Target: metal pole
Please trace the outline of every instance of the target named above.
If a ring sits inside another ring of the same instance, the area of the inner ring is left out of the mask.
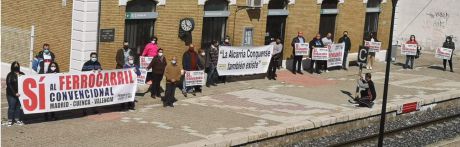
[[[392,0],[392,13],[390,31],[389,40],[387,53],[386,58],[386,69],[385,76],[384,89],[382,105],[381,113],[380,126],[378,143],[378,147],[382,147],[383,145],[384,133],[385,127],[386,106],[387,102],[388,88],[389,79],[391,60],[392,44],[393,32],[394,28],[395,8],[398,0]]]
[[[29,62],[30,72],[31,70],[30,74],[33,74],[34,72],[32,66],[33,68],[32,64],[34,60],[33,54],[34,50],[34,46],[35,30],[35,26],[33,25],[31,26],[30,37],[30,45],[29,49],[30,48],[29,54],[30,64]]]

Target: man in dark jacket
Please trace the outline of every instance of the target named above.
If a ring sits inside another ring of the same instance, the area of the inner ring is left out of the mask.
[[[85,62],[82,68],[82,71],[87,71],[98,70],[102,70],[101,64],[99,63],[97,57],[97,53],[95,52],[93,52],[90,54],[91,58],[89,61]]]
[[[312,55],[313,52],[312,52],[315,47],[324,47],[324,45],[322,41],[321,40],[321,36],[318,32],[315,37],[309,43],[309,49],[310,47],[309,55],[311,60],[310,67],[310,73],[313,73],[315,69],[317,73],[321,75],[320,68],[325,68],[322,66],[326,66],[328,65],[323,65],[323,61],[317,61],[313,60]],[[316,63],[316,65],[314,68],[314,64]]]
[[[189,45],[188,49],[185,53],[184,51],[182,62],[183,70],[188,71],[195,71],[203,69],[204,66],[202,65],[200,61],[197,53],[194,49],[194,45],[192,44],[190,45]],[[183,93],[185,97],[187,97],[187,93],[191,93],[195,96],[196,95],[193,86],[186,86],[186,82],[184,78],[183,83],[182,93]]]
[[[8,74],[6,80],[7,87],[6,88],[6,92],[8,104],[8,120],[7,125],[10,126],[14,123],[18,125],[22,125],[24,124],[21,120],[22,111],[21,110],[21,105],[19,99],[20,94],[18,92],[18,77],[22,75],[24,75],[24,73],[20,71],[20,66],[18,62],[14,61],[11,65],[11,70]]]
[[[55,57],[54,53],[50,51],[50,45],[46,43],[43,46],[43,50],[38,53],[35,57],[37,60],[38,58],[40,70],[37,70],[37,72],[41,70],[42,69],[44,69],[45,72],[47,70],[49,65],[51,62],[55,62]]]
[[[343,64],[342,68],[346,70],[347,70],[348,61],[347,60],[348,54],[351,48],[351,41],[349,37],[348,36],[348,32],[346,31],[343,32],[343,38],[342,36],[339,40],[339,43],[343,43],[342,42],[345,44],[344,55],[343,60]]]
[[[372,108],[372,107],[374,103],[373,101],[376,99],[376,93],[374,84],[372,80],[371,79],[371,73],[367,73],[365,74],[365,78],[364,80],[361,78],[358,83],[359,90],[360,96],[359,98],[355,98],[354,101],[361,107],[367,107]]]
[[[443,44],[443,48],[447,48],[452,49],[452,54],[450,60],[444,59],[443,60],[443,70],[446,71],[446,64],[447,60],[449,62],[450,70],[452,73],[453,71],[452,58],[454,53],[455,47],[455,45],[453,41],[452,43],[452,38],[451,36],[447,36],[446,39],[446,40]]]
[[[207,74],[207,81],[206,86],[208,87],[211,85],[216,86],[214,80],[217,75],[216,66],[217,66],[218,56],[218,42],[214,40],[211,44],[210,47],[207,52],[208,52],[207,57],[208,55],[209,63],[208,61],[209,67],[208,65],[209,70]]]
[[[292,73],[295,74],[296,74],[296,69],[297,69],[297,73],[302,74],[304,74],[301,71],[302,67],[301,65],[302,59],[302,55],[296,55],[295,52],[295,44],[298,43],[305,43],[306,41],[304,37],[302,32],[298,32],[298,33],[297,37],[293,38],[291,45],[293,49],[293,57]],[[297,64],[297,68],[296,67]]]
[[[133,56],[134,58],[134,51],[131,50],[128,45],[129,45],[127,41],[125,41],[123,45],[123,48],[122,48],[117,51],[116,58],[117,66],[116,64],[116,69],[122,69],[124,65],[128,63],[128,58],[129,56]]]
[[[153,58],[149,65],[148,64],[147,70],[151,70],[149,69],[152,68],[152,78],[153,82],[151,87],[150,85],[151,91],[151,97],[154,98],[158,97],[161,98],[160,86],[160,82],[162,81],[166,65],[167,65],[166,59],[163,54],[163,49],[159,48],[158,51],[157,55]]]

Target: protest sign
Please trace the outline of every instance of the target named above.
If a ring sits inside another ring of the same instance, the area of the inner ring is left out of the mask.
[[[341,44],[332,44],[329,49],[328,61],[327,62],[327,67],[342,66],[343,64],[343,59],[344,55],[345,45],[344,43],[339,43]]]
[[[203,71],[186,71],[185,74],[185,78],[186,86],[191,86],[204,85],[206,83],[205,78],[206,80],[205,72]]]
[[[436,49],[435,56],[437,58],[441,59],[445,59],[450,60],[450,59],[452,55],[453,50],[448,48],[441,48],[443,47]]]
[[[308,55],[309,53],[309,44],[307,43],[295,43],[295,55],[297,56],[304,55]]]
[[[142,69],[146,69],[151,62],[153,58],[154,57],[140,56],[139,59],[140,63],[139,68]],[[150,72],[151,72],[151,70],[147,71]]]
[[[369,52],[379,52],[381,49],[381,42],[377,42],[365,41],[365,46],[369,48]]]
[[[315,47],[317,48],[313,48],[312,55],[312,60],[328,60],[328,56],[329,50],[328,48]]]
[[[147,75],[147,70],[145,69],[139,69],[139,70],[141,74],[138,76],[137,77],[138,84],[144,84],[148,81],[146,81]]]
[[[267,72],[270,60],[272,56],[273,45],[268,45],[266,46],[258,46],[260,47],[246,46],[235,47],[227,46],[220,46],[219,51],[218,61],[217,68],[218,74],[223,76],[228,75],[245,75],[265,73]]]
[[[414,57],[417,53],[417,49],[418,45],[416,44],[403,44],[401,48],[401,54],[404,55],[414,55]]]
[[[92,71],[76,73],[50,74],[20,76],[18,80],[18,91],[20,95],[19,99],[24,113],[28,114],[50,112],[77,109],[100,106],[109,105],[134,101],[135,95],[137,88],[137,78],[133,69],[122,69],[118,70],[98,71]]]

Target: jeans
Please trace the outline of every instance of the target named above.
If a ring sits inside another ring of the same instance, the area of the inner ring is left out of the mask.
[[[194,86],[186,86],[186,81],[184,76],[184,80],[182,80],[182,85],[183,83],[182,88],[182,92],[185,93],[192,93],[194,90]]]
[[[302,60],[302,56],[294,56],[292,68],[292,71],[295,72],[297,68],[297,72],[301,72],[301,67],[302,69],[301,64]],[[297,67],[296,69],[296,65],[297,63]]]
[[[406,55],[405,69],[406,68],[414,69],[413,68],[415,56],[411,55]],[[410,61],[410,65],[409,67],[409,63]]]
[[[11,121],[13,120],[20,121],[22,113],[21,106],[20,102],[18,97],[9,95],[7,95],[8,107],[8,120]]]
[[[169,105],[170,104],[174,103],[176,101],[175,94],[176,84],[172,83],[167,83],[166,86],[165,96],[163,100],[164,103]]]
[[[160,85],[161,81],[163,78],[163,74],[158,74],[152,73],[152,78],[153,82],[151,88],[151,95],[154,96],[160,97],[161,96],[160,93],[161,93],[160,90]]]
[[[343,69],[347,69],[347,64],[348,52],[346,49],[344,52],[343,64],[342,67]]]
[[[268,76],[269,78],[274,77],[275,77],[276,71],[278,65],[278,61],[273,58],[275,57],[272,57],[270,63],[269,62]]]
[[[210,65],[209,70],[207,77],[207,85],[214,84],[215,84],[215,81],[214,80],[217,75],[216,67],[211,66]]]

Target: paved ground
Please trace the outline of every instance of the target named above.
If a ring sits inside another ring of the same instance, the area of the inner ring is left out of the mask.
[[[349,97],[343,93],[350,92],[354,93],[358,67],[352,67],[347,71],[338,70],[320,75],[315,74],[293,75],[285,70],[278,72],[278,81],[264,79],[258,76],[232,78],[229,83],[220,84],[216,87],[204,88],[203,93],[185,98],[180,94],[176,94],[179,100],[174,108],[163,108],[159,100],[150,98],[149,94],[137,97],[138,101],[135,111],[118,111],[118,106],[113,106],[101,108],[102,114],[81,117],[81,112],[75,111],[61,112],[56,115],[61,119],[57,121],[44,122],[41,115],[28,116],[28,125],[23,126],[1,127],[2,145],[7,146],[129,146],[169,146],[209,139],[236,136],[249,132],[274,127],[280,127],[299,122],[311,121],[316,118],[328,117],[338,113],[350,113],[354,111],[368,108],[360,108],[348,103]],[[389,102],[396,103],[411,98],[419,98],[446,93],[460,92],[460,71],[459,58],[455,58],[455,73],[441,71],[442,61],[433,58],[433,54],[424,54],[422,59],[416,60],[417,69],[411,70],[403,70],[399,64],[392,65],[391,81],[389,91]],[[378,63],[372,72],[378,95],[376,105],[371,109],[379,110],[382,97],[384,76],[384,63]],[[6,120],[7,103],[5,97],[5,91],[2,89],[1,109],[2,121]]]

